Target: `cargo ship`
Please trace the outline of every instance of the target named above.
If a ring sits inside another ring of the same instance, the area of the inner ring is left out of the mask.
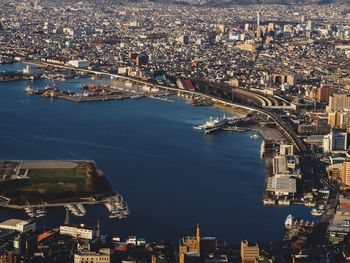
[[[194,127],[193,128],[195,129],[204,130],[206,134],[211,132],[219,130],[225,127],[230,125],[234,125],[238,120],[237,118],[233,117],[227,118],[225,115],[221,118],[215,118],[214,120],[211,116],[210,118],[207,122],[202,125]]]

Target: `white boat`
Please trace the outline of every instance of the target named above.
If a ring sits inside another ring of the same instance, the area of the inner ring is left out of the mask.
[[[250,138],[256,140],[260,138],[261,137],[257,134],[254,134],[250,136]]]
[[[261,158],[264,156],[265,152],[265,141],[262,141],[260,148],[260,154]]]
[[[44,206],[43,201],[41,207],[36,209],[35,212],[35,217],[42,217],[47,215],[47,212]]]
[[[105,203],[105,205],[108,211],[111,212],[115,211],[116,209],[116,207],[112,201],[108,201],[110,202]]]
[[[324,212],[324,210],[314,209],[316,208],[312,209],[311,214],[311,215],[316,216],[321,216]]]
[[[79,204],[76,204],[77,209],[79,210],[80,214],[85,215],[86,215],[87,212],[83,205],[81,203],[77,203]]]
[[[288,199],[279,199],[278,202],[279,205],[290,205],[290,200]]]
[[[107,201],[105,204],[106,207],[109,212],[109,218],[116,218],[120,219],[127,218],[129,214],[130,216],[130,211],[128,206],[126,202],[124,201],[122,196],[118,194],[114,197],[109,198],[111,199],[105,200]]]
[[[305,202],[305,206],[312,207],[316,206],[316,202],[311,202],[310,200],[309,202]]]
[[[142,95],[134,95],[129,98],[133,99],[139,99],[143,97]]]
[[[67,204],[66,206],[71,213],[75,216],[80,217],[85,216],[86,212],[85,208],[84,211],[85,209],[85,214],[82,212],[76,204]]]
[[[285,222],[285,226],[288,230],[289,229],[293,226],[294,221],[294,217],[290,214],[289,214],[286,219]]]
[[[123,209],[123,215],[125,216],[129,216],[130,215],[130,211],[128,206],[126,202],[125,205]]]
[[[236,123],[239,120],[235,117],[226,117],[225,113],[224,116],[221,118],[215,118],[214,120],[211,116],[210,119],[208,121],[203,124],[196,127],[192,127],[195,129],[200,129],[209,130],[222,128],[228,125],[232,125]]]
[[[272,199],[264,199],[263,201],[264,205],[269,205],[272,204],[270,205],[274,204],[272,205],[276,204],[276,201]]]

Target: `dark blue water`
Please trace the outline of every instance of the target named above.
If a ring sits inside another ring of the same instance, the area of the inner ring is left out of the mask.
[[[250,140],[250,134],[222,133],[206,136],[201,132],[193,130],[193,126],[203,123],[211,116],[222,116],[222,112],[212,107],[194,107],[181,100],[171,103],[147,99],[84,103],[79,104],[58,99],[52,100],[36,96],[26,96],[23,91],[27,84],[38,88],[48,85],[48,81],[40,80],[33,83],[22,81],[0,83],[0,159],[94,159],[111,182],[115,190],[123,194],[131,209],[132,216],[124,221],[109,220],[104,206],[89,208],[87,217],[80,219],[72,218],[73,222],[80,223],[95,224],[99,218],[103,232],[124,236],[133,234],[144,237],[148,240],[169,239],[175,241],[183,235],[194,233],[196,223],[200,222],[203,235],[216,236],[222,241],[237,243],[243,239],[261,242],[280,241],[284,234],[283,226],[285,217],[290,213],[305,218],[311,218],[309,209],[301,206],[293,206],[284,208],[263,206],[262,201],[264,178],[264,165],[259,155],[261,141]],[[53,209],[48,217],[39,220],[39,228],[43,229],[63,222],[65,214],[63,209]],[[1,209],[0,220],[12,217],[26,217],[20,212]],[[58,87],[66,89],[78,89],[81,83],[57,82]],[[90,82],[85,79],[80,82]]]

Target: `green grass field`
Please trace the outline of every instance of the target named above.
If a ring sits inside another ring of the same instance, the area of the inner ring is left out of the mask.
[[[82,167],[79,167],[71,169],[30,169],[27,175],[30,179],[31,184],[26,186],[21,190],[42,192],[49,191],[51,192],[68,191],[66,190],[83,192],[92,190],[87,187],[92,184],[87,183],[91,179],[87,177],[85,172]]]
[[[24,179],[8,181],[0,184],[0,191],[3,195],[12,199],[11,204],[24,204],[27,200],[31,203],[37,203],[42,201],[50,203],[63,202],[70,200],[76,200],[77,198],[108,193],[112,192],[106,179],[98,174],[92,162],[82,162],[84,161],[76,163],[79,165],[73,168],[50,168],[28,169],[27,177],[30,179]]]

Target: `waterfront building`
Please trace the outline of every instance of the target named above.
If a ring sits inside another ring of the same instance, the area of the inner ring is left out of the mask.
[[[241,251],[240,249],[242,263],[256,263],[260,255],[260,252],[258,244],[250,242],[246,241],[248,240],[243,240],[241,243]]]
[[[65,224],[60,226],[60,234],[63,235],[67,235],[72,237],[77,238],[92,240],[96,236],[95,229],[88,227],[84,225],[80,225],[78,226]]]
[[[129,236],[127,240],[126,241],[127,244],[137,246],[142,246],[146,245],[146,240],[142,238],[138,238],[135,236]]]
[[[74,263],[83,263],[87,262],[92,263],[109,263],[110,261],[110,253],[106,252],[105,248],[104,250],[100,250],[99,253],[89,251],[85,252],[83,252],[79,251],[74,254]]]
[[[21,233],[34,232],[35,232],[36,227],[36,223],[34,222],[24,220],[16,219],[10,219],[0,223],[0,229],[5,229],[17,231]]]
[[[68,65],[78,68],[88,68],[90,66],[90,62],[87,60],[71,60],[67,62],[68,64]]]
[[[266,190],[273,193],[277,196],[285,196],[294,195],[296,192],[296,179],[287,177],[279,177],[275,175],[276,176],[270,177],[268,177]]]
[[[43,69],[29,66],[28,64],[23,70],[23,74],[25,75],[32,76],[38,76],[43,74],[46,72]]]
[[[179,88],[179,89],[191,91],[195,91],[195,88],[191,80],[189,79],[184,79],[178,78],[180,79],[177,79],[176,83]]]
[[[331,243],[336,244],[340,243],[341,242],[347,237],[350,232],[350,226],[348,223],[350,220],[350,216],[348,215],[341,215],[341,214],[337,209],[336,213],[332,219],[330,220],[327,231],[328,233],[328,238]]]
[[[294,155],[286,155],[282,156],[275,156],[273,159],[273,173],[275,176],[282,177],[290,177],[292,176],[297,178],[301,178],[301,174],[299,166],[299,157]]]
[[[337,163],[335,164],[329,165],[326,170],[327,170],[328,178],[333,181],[342,181],[343,173],[343,163]]]

